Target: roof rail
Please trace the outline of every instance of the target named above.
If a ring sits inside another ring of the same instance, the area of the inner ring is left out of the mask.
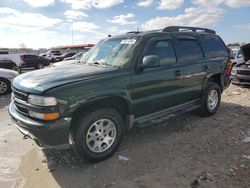
[[[206,28],[195,27],[179,26],[169,26],[165,28],[161,31],[168,32],[175,32],[186,31],[190,31],[194,32],[201,31],[212,34],[216,34],[217,33],[213,30]]]
[[[125,33],[127,34],[137,34],[141,32],[138,31],[131,31],[129,32]]]

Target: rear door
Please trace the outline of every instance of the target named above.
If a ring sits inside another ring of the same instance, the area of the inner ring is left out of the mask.
[[[205,79],[206,73],[208,68],[205,61],[206,60],[205,55],[200,43],[199,39],[193,36],[179,36],[176,41],[178,48],[181,63],[183,71],[183,90],[185,98],[185,102],[200,98],[202,89],[203,80]]]
[[[25,55],[25,58],[26,66],[31,67],[36,67],[40,60],[39,60],[38,56],[34,55]]]
[[[141,64],[144,57],[150,55],[157,55],[160,59],[160,67],[152,68],[148,68],[138,72],[134,73],[132,76],[133,89],[132,96],[134,103],[135,109],[135,116],[138,117],[171,107],[180,103],[180,98],[182,90],[182,76],[181,65],[177,62],[176,55],[176,51],[174,47],[172,39],[169,37],[154,37],[148,41],[143,51],[142,56],[139,61],[139,64]]]

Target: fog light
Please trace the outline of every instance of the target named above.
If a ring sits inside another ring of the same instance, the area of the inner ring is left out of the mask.
[[[32,117],[43,120],[54,120],[59,118],[59,113],[41,113],[30,111],[29,112],[30,117]]]

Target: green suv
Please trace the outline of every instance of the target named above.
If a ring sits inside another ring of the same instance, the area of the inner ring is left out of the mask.
[[[228,50],[221,38],[212,30],[204,28],[171,26],[164,29],[144,32],[130,32],[126,34],[117,36],[110,36],[102,40],[90,50],[80,63],[44,69],[22,74],[15,79],[12,86],[13,92],[9,112],[18,129],[25,135],[29,136],[40,146],[46,147],[63,148],[72,145],[84,159],[91,161],[100,161],[110,156],[117,148],[121,141],[123,134],[134,126],[147,126],[156,122],[163,121],[178,114],[193,110],[198,109],[203,116],[213,115],[218,110],[222,91],[230,85],[231,64]]]

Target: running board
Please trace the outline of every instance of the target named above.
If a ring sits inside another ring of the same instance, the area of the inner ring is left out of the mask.
[[[177,115],[192,111],[200,107],[200,104],[201,100],[199,99],[197,99],[177,106],[166,109],[156,112],[134,119],[134,125],[137,127],[147,127],[153,124],[156,124],[164,121],[170,118],[177,116]]]

